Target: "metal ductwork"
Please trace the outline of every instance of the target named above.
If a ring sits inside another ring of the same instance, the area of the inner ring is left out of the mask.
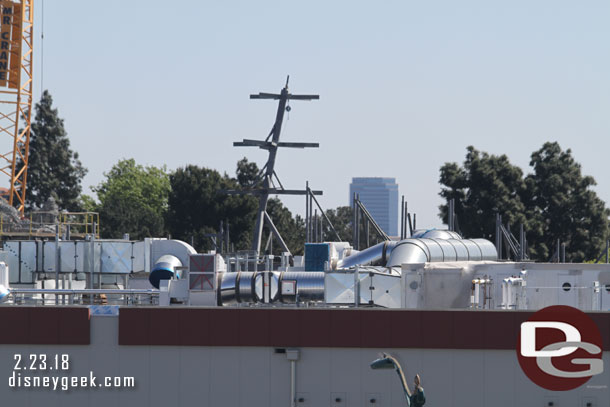
[[[460,235],[453,231],[434,229],[420,230],[414,232],[412,237],[398,242],[394,241],[388,241],[377,244],[341,260],[337,264],[336,269],[353,267],[357,265],[361,266],[372,265],[377,262],[388,267],[399,266],[404,263],[417,263],[463,261],[497,260],[497,252],[495,246],[489,241],[485,239],[462,239]]]
[[[0,286],[0,304],[8,299],[8,295],[10,292],[5,286],[1,285]]]
[[[313,302],[324,301],[324,272],[243,272],[229,272],[220,274],[219,280],[218,305],[222,306],[243,303],[261,303],[267,301],[271,303],[278,301],[286,303],[305,302]],[[268,300],[265,300],[265,278],[269,278],[268,289]]]
[[[223,273],[219,274],[217,298],[219,306],[243,303],[271,303],[280,302],[286,304],[317,302],[325,302],[325,272],[274,272],[270,271],[254,272],[243,271]],[[377,262],[387,267],[398,267],[406,263],[420,263],[468,261],[497,260],[497,253],[494,245],[486,239],[471,239],[473,240],[430,238],[410,238],[399,242],[389,241],[380,243],[339,261],[336,267],[344,269],[358,265],[362,266]],[[382,284],[387,278],[389,287],[394,287],[396,276],[384,268],[371,267],[368,274],[379,274],[378,281]],[[369,293],[374,304],[383,304],[381,297],[385,293]],[[353,277],[349,277],[348,285],[354,281]],[[366,287],[373,286],[372,283],[365,283]]]
[[[218,285],[220,291],[218,293],[218,305],[225,305],[238,303],[238,288],[239,290],[238,282],[238,278],[241,272],[232,272],[228,273],[222,273],[219,278],[220,282]]]
[[[9,288],[9,272],[8,268],[6,264],[2,262],[0,265],[0,304],[8,299],[8,294],[10,293]]]
[[[497,252],[495,246],[489,241],[485,239],[406,239],[397,243],[392,251],[388,261],[385,267],[392,267],[407,263],[451,262],[452,261],[478,261],[489,260],[493,261],[497,260]]]
[[[420,238],[441,239],[445,240],[450,239],[456,239],[461,240],[462,238],[459,234],[453,231],[440,229],[421,229],[413,232],[411,239]]]
[[[309,302],[324,301],[324,280],[325,272],[283,272],[280,276],[280,300],[284,303],[295,303],[298,299],[298,302]],[[294,280],[296,289],[294,293],[290,293],[283,289],[285,287],[284,282],[289,282]]]
[[[174,278],[174,277],[179,278],[181,277],[179,267],[182,267],[182,262],[176,257],[172,255],[162,255],[153,266],[151,272],[149,276],[149,281],[155,288],[159,289],[161,280],[168,280]]]
[[[396,241],[386,241],[370,247],[345,258],[337,262],[336,269],[352,267],[358,265],[371,265],[376,262],[381,262],[382,266],[386,263],[390,253],[397,243]]]

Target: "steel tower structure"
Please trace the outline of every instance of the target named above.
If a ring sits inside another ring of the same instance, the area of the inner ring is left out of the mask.
[[[0,177],[8,181],[8,191],[1,197],[23,215],[25,204],[26,186],[28,163],[33,85],[33,0],[0,0],[0,7],[0,149]]]
[[[271,231],[279,242],[285,252],[290,252],[273,222],[267,211],[267,203],[270,195],[322,195],[322,191],[302,190],[288,190],[283,187],[275,171],[275,162],[279,147],[292,148],[319,148],[319,143],[279,142],[285,112],[290,111],[289,100],[303,100],[307,101],[319,99],[319,95],[295,95],[290,93],[288,89],[289,76],[285,86],[279,94],[261,93],[250,95],[250,99],[264,99],[279,100],[274,124],[269,134],[265,140],[257,140],[245,139],[240,142],[233,142],[234,146],[257,147],[269,151],[268,160],[259,173],[257,181],[253,189],[237,191],[224,191],[230,193],[259,195],[259,206],[251,249],[258,255],[260,251],[264,224],[267,223]]]

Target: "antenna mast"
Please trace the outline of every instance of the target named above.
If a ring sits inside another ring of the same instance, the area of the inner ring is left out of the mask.
[[[284,142],[280,141],[282,125],[285,111],[290,111],[289,100],[302,100],[307,101],[319,99],[319,95],[293,95],[288,91],[289,75],[284,88],[278,94],[262,93],[250,95],[250,99],[267,99],[278,100],[278,104],[275,122],[269,134],[265,140],[257,140],[245,139],[240,142],[234,142],[232,146],[243,147],[257,147],[268,151],[269,155],[266,163],[259,173],[258,178],[253,188],[248,190],[237,190],[225,191],[230,194],[250,194],[259,196],[259,205],[252,244],[252,250],[259,256],[262,238],[263,226],[266,221],[271,231],[279,242],[285,252],[290,252],[267,212],[267,203],[270,195],[305,195],[309,192],[305,190],[288,190],[283,187],[274,169],[279,147],[294,148],[318,148],[320,143]],[[309,191],[315,195],[322,195],[322,191]]]

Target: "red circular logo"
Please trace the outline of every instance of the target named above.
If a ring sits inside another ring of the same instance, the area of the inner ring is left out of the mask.
[[[519,364],[528,378],[541,387],[553,391],[564,391],[574,389],[584,384],[594,375],[603,372],[602,349],[602,339],[599,330],[594,321],[583,312],[575,308],[567,306],[551,306],[535,312],[526,322],[521,324],[519,337],[517,343],[517,353]]]

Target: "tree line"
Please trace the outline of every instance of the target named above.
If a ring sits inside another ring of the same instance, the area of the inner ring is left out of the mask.
[[[576,162],[570,149],[564,151],[557,142],[546,142],[541,148],[531,154],[530,163],[531,173],[525,175],[521,169],[511,163],[506,155],[492,155],[469,146],[463,164],[447,163],[440,168],[441,197],[447,200],[455,199],[455,209],[461,233],[468,238],[482,237],[495,241],[495,214],[501,215],[504,222],[517,227],[523,223],[526,232],[529,258],[539,261],[548,261],[553,255],[557,240],[566,244],[566,261],[580,262],[595,259],[605,247],[608,231],[610,212],[591,187],[596,184],[593,177],[583,175],[580,164]],[[448,205],[440,205],[440,217],[447,223]]]
[[[52,96],[46,90],[35,107],[35,117],[32,122],[26,199],[29,210],[39,209],[51,195],[60,208],[69,211],[91,211],[100,213],[100,231],[103,238],[119,238],[128,232],[133,239],[166,235],[192,243],[198,251],[213,249],[212,241],[207,235],[218,232],[221,221],[229,224],[230,238],[236,250],[248,250],[250,246],[258,202],[254,196],[222,194],[221,190],[251,188],[257,179],[259,167],[245,158],[238,162],[233,175],[192,164],[169,172],[165,167],[143,166],[128,158],[120,160],[104,175],[105,179],[92,189],[96,196],[91,197],[82,193],[82,180],[87,171],[71,148],[63,123],[52,103]],[[463,164],[445,163],[440,169],[441,196],[446,200],[454,199],[459,228],[464,237],[495,239],[495,215],[500,214],[504,222],[516,226],[523,224],[526,230],[530,258],[539,261],[548,261],[558,238],[565,243],[568,259],[577,262],[596,258],[608,237],[610,211],[591,188],[596,183],[592,177],[583,175],[570,150],[562,150],[558,143],[548,142],[531,154],[529,175],[511,163],[506,155],[497,156],[468,147]],[[293,215],[277,198],[269,200],[268,212],[293,254],[302,254],[305,237],[305,221],[300,215]],[[351,241],[352,209],[347,206],[327,210],[326,213],[343,241]],[[448,205],[441,205],[439,216],[447,223]],[[334,240],[334,235],[326,225],[323,230],[324,239]]]

